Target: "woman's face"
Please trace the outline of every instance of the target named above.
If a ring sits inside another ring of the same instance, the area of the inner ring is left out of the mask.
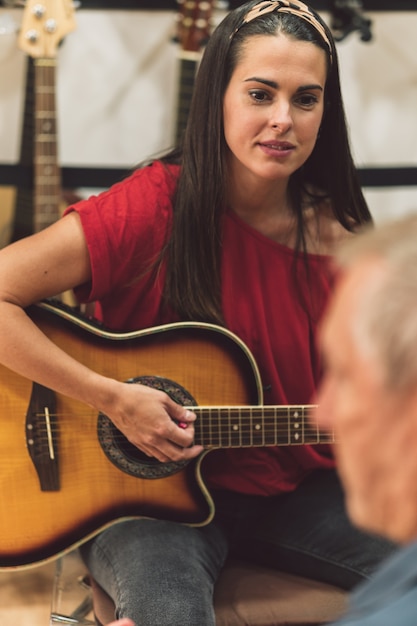
[[[276,36],[262,35],[250,37],[242,48],[240,58],[225,93],[223,105],[223,115],[225,139],[230,151],[229,164],[235,178],[244,177],[247,184],[252,177],[253,181],[286,179],[306,161],[313,150],[322,119],[324,107],[324,91],[326,79],[326,60],[324,51],[312,43],[296,40],[280,33]]]

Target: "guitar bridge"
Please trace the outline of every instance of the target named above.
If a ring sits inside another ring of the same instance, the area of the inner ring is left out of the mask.
[[[52,390],[33,382],[32,392],[26,418],[26,445],[37,473],[42,491],[56,491],[60,490],[59,477],[57,434],[57,423],[55,395]]]

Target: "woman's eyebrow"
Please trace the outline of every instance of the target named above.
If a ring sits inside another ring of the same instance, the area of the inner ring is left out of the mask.
[[[277,82],[270,80],[254,76],[248,78],[243,82],[258,82],[265,85],[275,89],[278,89],[279,86]],[[297,92],[309,90],[318,90],[323,91],[322,85],[318,84],[306,84],[308,85],[303,85],[297,88]]]
[[[306,84],[308,85],[303,85],[298,88],[297,87],[297,92],[301,91],[312,90],[318,90],[323,91],[323,86],[319,84]]]
[[[268,86],[276,89],[278,88],[278,84],[277,82],[255,76],[253,77],[246,78],[244,82],[258,82],[264,84]]]

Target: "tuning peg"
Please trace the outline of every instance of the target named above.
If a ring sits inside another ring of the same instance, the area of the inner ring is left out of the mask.
[[[33,29],[29,29],[25,34],[25,39],[27,40],[31,43],[35,43],[37,42],[39,38],[39,34],[37,30]]]
[[[41,19],[45,14],[46,10],[45,6],[39,3],[40,4],[36,4],[32,9],[32,12],[35,17],[39,19]]]
[[[45,32],[50,33],[50,34],[55,32],[57,28],[57,23],[55,19],[52,18],[47,20],[46,21],[44,25]]]

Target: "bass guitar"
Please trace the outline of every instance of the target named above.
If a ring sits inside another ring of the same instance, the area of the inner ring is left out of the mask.
[[[18,42],[20,49],[27,54],[26,93],[20,156],[20,164],[32,173],[17,189],[14,218],[11,230],[11,241],[15,241],[45,228],[59,219],[63,205],[60,168],[58,162],[57,124],[55,83],[57,50],[64,36],[75,28],[74,5],[71,0],[26,0]]]
[[[164,391],[180,404],[188,406],[197,414],[195,441],[206,448],[199,458],[187,463],[162,463],[148,457],[131,444],[106,416],[75,400],[58,394],[0,365],[0,490],[0,569],[27,567],[52,559],[72,549],[118,520],[134,517],[157,517],[195,525],[204,525],[212,519],[214,512],[213,501],[203,479],[202,464],[205,456],[215,449],[269,446],[293,446],[333,442],[333,435],[319,431],[309,417],[311,406],[263,406],[262,386],[257,364],[248,347],[230,331],[212,324],[187,322],[170,324],[132,332],[118,333],[109,331],[60,302],[44,301],[30,308],[28,313],[41,330],[62,349],[97,372],[131,384],[145,384]]]

